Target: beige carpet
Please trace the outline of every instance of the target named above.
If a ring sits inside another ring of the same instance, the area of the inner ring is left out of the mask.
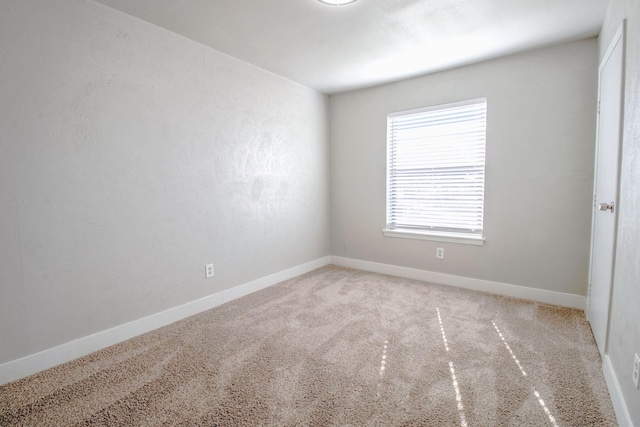
[[[601,370],[601,361],[583,313],[579,311],[329,266],[31,377],[0,387],[0,426],[335,426],[602,426],[617,425]]]

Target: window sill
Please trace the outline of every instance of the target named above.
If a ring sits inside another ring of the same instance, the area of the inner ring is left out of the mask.
[[[474,236],[455,233],[449,233],[425,232],[410,230],[400,230],[384,229],[383,234],[388,237],[404,238],[411,239],[427,240],[432,241],[452,243],[481,246],[483,245],[485,240],[483,236]]]

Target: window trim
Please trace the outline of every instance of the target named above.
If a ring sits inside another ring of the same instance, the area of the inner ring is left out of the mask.
[[[480,246],[484,245],[485,239],[484,235],[474,235],[459,233],[431,232],[427,231],[416,231],[404,229],[388,229],[386,228],[382,230],[385,237],[389,237],[404,238],[409,239],[435,241],[440,242],[464,244],[469,245]]]
[[[382,230],[385,237],[389,237],[413,239],[482,246],[485,240],[484,214],[482,222],[482,232],[478,234],[459,232],[451,232],[439,230],[434,230],[403,228],[388,228],[389,212],[389,198],[390,163],[389,152],[390,148],[389,133],[389,121],[395,117],[399,117],[403,116],[431,111],[443,110],[463,106],[482,103],[487,104],[487,97],[480,97],[461,101],[442,104],[389,113],[387,116],[387,155],[385,199],[385,206],[387,226]],[[483,211],[485,210],[484,206],[486,202],[486,142],[487,124],[485,123],[484,145],[485,144],[483,179]]]

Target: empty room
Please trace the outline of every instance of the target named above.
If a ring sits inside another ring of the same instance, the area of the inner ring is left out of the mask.
[[[0,0],[0,426],[640,426],[640,0],[54,0]]]

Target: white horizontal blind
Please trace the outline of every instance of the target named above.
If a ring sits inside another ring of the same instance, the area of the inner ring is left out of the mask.
[[[475,99],[470,101],[390,114],[388,120],[387,228],[391,230],[425,231],[482,235],[483,225],[485,153],[486,121],[486,99]]]

